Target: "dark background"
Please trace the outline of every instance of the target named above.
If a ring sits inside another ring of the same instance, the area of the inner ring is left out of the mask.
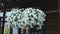
[[[24,8],[31,7],[35,8],[39,8],[43,10],[49,11],[50,10],[57,10],[58,8],[58,0],[7,0],[5,1],[6,7],[6,8],[10,8],[8,9],[13,8],[17,8],[15,7]],[[3,6],[0,5],[0,9],[2,9]]]

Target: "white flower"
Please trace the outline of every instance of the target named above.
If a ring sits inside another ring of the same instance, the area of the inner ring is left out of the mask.
[[[19,29],[21,26],[19,22],[18,25]]]
[[[38,23],[37,21],[37,25],[40,25],[39,21]]]
[[[37,19],[37,16],[35,15],[32,16]]]
[[[21,25],[24,25],[23,21],[22,23],[21,21]]]
[[[18,19],[20,19],[20,16],[17,16]]]
[[[30,28],[33,28],[32,24],[30,24]]]
[[[38,9],[28,8],[24,9],[15,9],[11,10],[11,14],[12,15],[8,16],[8,20],[6,21],[11,22],[12,22],[11,26],[13,27],[13,26],[17,28],[19,27],[20,28],[27,29],[32,28],[37,25],[40,26],[36,28],[38,29],[41,29],[43,25],[43,23],[45,20],[46,15],[45,14],[42,10]],[[29,26],[30,26],[30,27],[29,28]]]
[[[19,27],[22,28],[23,28],[23,26]]]
[[[27,12],[30,13],[30,11]]]

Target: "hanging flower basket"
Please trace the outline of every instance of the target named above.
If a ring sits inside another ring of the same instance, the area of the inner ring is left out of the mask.
[[[25,8],[27,9],[21,8],[23,9],[15,9],[11,10],[11,15],[7,17],[8,19],[7,23],[10,23],[11,27],[14,28],[12,27],[17,28],[27,29],[36,27],[36,29],[42,29],[43,24],[44,26],[43,22],[45,21],[45,17],[46,15],[42,10],[38,9],[30,8]]]

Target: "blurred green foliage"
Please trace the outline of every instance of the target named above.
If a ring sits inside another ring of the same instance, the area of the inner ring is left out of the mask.
[[[0,3],[3,3],[4,0],[0,0]]]

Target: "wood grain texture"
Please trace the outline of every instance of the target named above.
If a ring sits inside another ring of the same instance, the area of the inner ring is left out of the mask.
[[[17,7],[22,8],[30,7],[39,8],[43,10],[49,11],[52,10],[57,10],[58,8],[58,0],[27,0],[29,1],[25,0],[21,0],[17,1],[18,0],[11,1],[13,0],[10,0],[6,1],[6,9],[17,8]],[[0,10],[3,9],[3,6],[0,5]],[[20,1],[20,2],[19,3],[19,1]]]
[[[57,10],[58,8],[58,0],[46,0],[46,7],[45,8],[47,11],[52,10]]]
[[[58,13],[49,13],[51,14],[47,14],[46,18],[47,24],[47,25],[46,29],[47,27],[46,32],[48,34],[57,34],[58,31],[59,33],[59,25],[58,18],[59,20],[58,15]]]

